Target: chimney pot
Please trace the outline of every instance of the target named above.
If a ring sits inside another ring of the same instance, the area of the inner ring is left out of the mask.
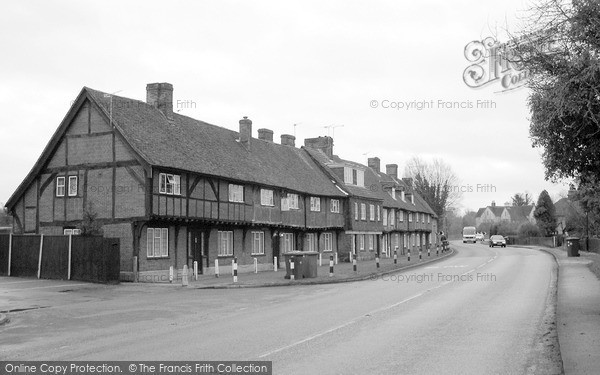
[[[147,104],[151,105],[158,109],[169,119],[173,119],[173,85],[169,83],[151,83],[146,86],[147,94],[147,98],[146,100]]]
[[[281,144],[284,145],[295,147],[295,136],[287,134],[282,134],[281,137]]]
[[[395,179],[399,178],[398,177],[398,172],[397,174],[398,169],[398,165],[396,164],[387,164],[386,167],[386,174],[387,174]]]
[[[368,158],[368,166],[377,172],[380,172],[380,160],[378,157],[374,157],[372,158]]]

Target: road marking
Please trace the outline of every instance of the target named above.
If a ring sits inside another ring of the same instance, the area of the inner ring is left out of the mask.
[[[366,313],[341,325],[329,329],[279,348],[265,353],[258,356],[258,358],[263,358],[271,355],[291,348],[310,341],[349,326],[358,322],[366,317],[394,308],[400,305],[422,296],[426,293],[452,283],[451,281],[446,281],[437,286],[395,303]],[[497,252],[494,257],[485,263],[462,274],[461,276],[465,275],[474,271],[479,267],[488,263],[489,263],[497,258]],[[457,268],[466,267],[464,264],[459,266],[449,266],[443,268]],[[433,267],[425,267],[428,268],[435,268]]]
[[[9,282],[3,283],[5,282],[0,282],[0,286],[5,285],[19,283],[25,283],[36,282],[40,282],[44,280],[25,280],[23,281],[17,281]]]
[[[64,284],[62,285],[49,286],[37,287],[29,288],[25,288],[9,289],[5,291],[8,291],[26,290],[43,289],[54,288],[67,287],[80,286],[89,285],[91,284]]]

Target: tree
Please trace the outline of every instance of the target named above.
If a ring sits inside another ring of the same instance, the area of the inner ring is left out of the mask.
[[[81,223],[78,227],[81,231],[81,235],[86,236],[103,236],[102,224],[97,220],[98,214],[95,210],[92,203],[88,203],[83,213],[83,219]]]
[[[519,193],[515,193],[511,198],[512,202],[512,206],[527,206],[531,204],[532,204],[532,199],[528,192],[523,193],[525,194]]]
[[[518,226],[518,233],[519,237],[540,237],[541,233],[539,227],[536,225],[530,222],[525,222]]]
[[[540,194],[534,211],[534,216],[536,220],[536,223],[542,234],[546,236],[552,236],[556,230],[557,224],[555,213],[555,209],[554,204],[547,191],[543,190]]]
[[[476,212],[472,211],[468,211],[463,215],[462,220],[462,225],[463,227],[470,226],[475,227],[476,225]]]
[[[406,163],[404,175],[413,179],[413,187],[419,195],[421,195],[438,216],[440,222],[442,222],[446,212],[454,208],[455,204],[462,198],[462,192],[459,185],[459,179],[450,166],[440,159],[434,159],[430,164],[416,156]]]
[[[522,35],[514,40],[516,58],[530,73],[528,84],[531,92],[528,102],[531,114],[530,131],[533,146],[543,148],[542,156],[546,172],[546,179],[555,180],[567,178],[578,178],[585,182],[594,177],[600,177],[600,129],[600,6],[600,2],[593,0],[541,0],[531,11],[529,22],[522,31]]]

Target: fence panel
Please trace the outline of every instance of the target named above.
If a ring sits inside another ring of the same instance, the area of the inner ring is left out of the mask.
[[[8,271],[8,255],[10,235],[7,235],[4,234],[0,235],[0,275],[7,275]]]
[[[76,280],[98,282],[118,282],[120,271],[120,252],[118,239],[107,239],[100,237],[73,237],[72,248],[72,279]]]
[[[43,250],[41,274],[41,278],[52,279],[68,279],[68,246],[69,240],[68,236],[60,235],[58,236],[44,236]]]
[[[22,276],[26,277],[37,276],[39,256],[39,249],[41,238],[39,235],[13,235],[11,258],[11,276]]]

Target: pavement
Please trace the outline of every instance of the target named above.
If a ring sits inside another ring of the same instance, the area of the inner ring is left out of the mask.
[[[526,246],[530,248],[534,248],[542,250],[554,255],[559,266],[557,313],[558,336],[565,374],[600,374],[600,368],[600,317],[600,280],[589,270],[588,265],[595,256],[597,260],[600,255],[594,253],[580,252],[581,257],[568,257],[566,251],[560,248],[549,248],[533,246]]]
[[[341,262],[334,266],[334,274],[330,277],[329,260],[323,259],[321,266],[317,265],[317,277],[291,280],[285,278],[286,273],[285,266],[277,271],[265,271],[254,273],[239,273],[237,282],[233,283],[233,276],[229,274],[222,274],[218,277],[211,275],[199,275],[197,280],[190,276],[188,282],[190,288],[209,289],[251,288],[281,286],[330,284],[344,282],[350,282],[366,280],[412,268],[438,261],[456,254],[451,248],[448,252],[438,254],[433,248],[429,256],[427,252],[422,252],[420,260],[418,252],[412,254],[409,262],[407,254],[398,254],[397,263],[394,263],[394,259],[385,257],[380,259],[380,265],[378,269],[375,260],[365,260],[357,261],[357,271],[354,271],[352,263],[346,262]],[[180,276],[172,284],[179,285],[183,284]]]

